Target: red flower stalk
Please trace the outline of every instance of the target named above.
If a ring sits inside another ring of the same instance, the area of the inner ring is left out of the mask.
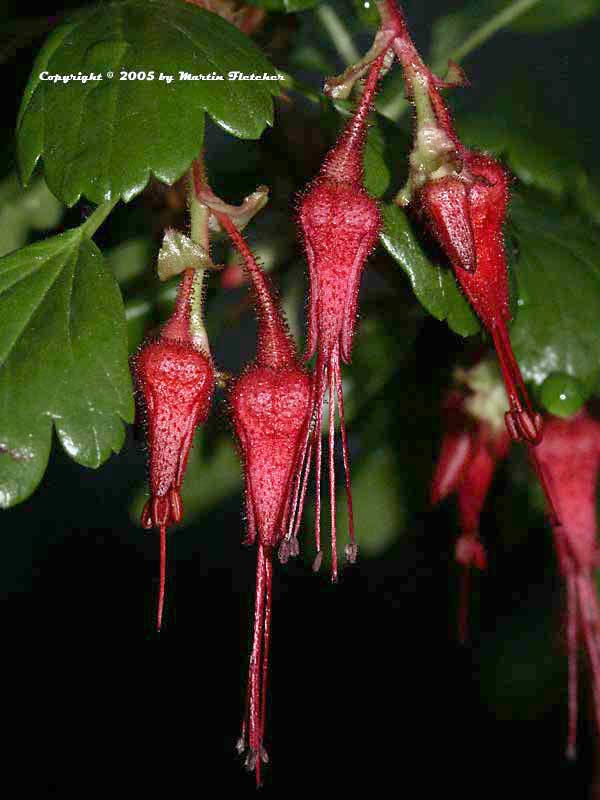
[[[181,280],[175,310],[171,318],[163,327],[157,339],[145,343],[134,358],[134,373],[139,393],[145,407],[149,453],[150,497],[143,509],[141,520],[145,529],[156,527],[160,529],[160,575],[157,620],[157,629],[161,628],[165,594],[166,570],[166,528],[181,521],[183,513],[180,491],[196,426],[207,420],[214,384],[214,368],[209,354],[199,349],[192,339],[189,326],[190,306],[194,284],[194,270],[185,270]]]
[[[296,536],[290,536],[295,508],[293,497],[294,478],[299,467],[300,451],[309,426],[312,394],[310,377],[301,367],[286,325],[269,283],[239,231],[226,214],[214,211],[215,215],[244,259],[244,264],[252,284],[258,316],[258,340],[256,361],[234,384],[229,397],[231,412],[245,472],[247,531],[245,543],[253,543],[258,539],[254,628],[247,686],[246,706],[238,748],[241,755],[247,748],[246,765],[249,770],[255,770],[257,786],[261,781],[261,763],[269,760],[263,745],[265,725],[268,665],[271,624],[272,572],[272,555],[278,547],[282,561],[299,552]]]
[[[463,566],[458,617],[458,636],[461,643],[467,640],[469,583],[471,565],[483,570],[487,567],[487,556],[479,537],[480,516],[489,491],[497,464],[505,458],[508,452],[510,439],[503,423],[503,415],[506,408],[502,385],[490,379],[487,365],[483,363],[468,373],[460,373],[475,392],[452,391],[447,399],[444,410],[445,432],[431,487],[431,503],[437,504],[453,493],[457,495],[461,533],[456,543],[455,560]]]
[[[597,727],[600,733],[600,616],[595,578],[598,561],[596,499],[597,480],[600,469],[600,424],[589,416],[585,409],[568,419],[550,416],[546,418],[544,440],[537,450],[540,463],[548,475],[561,523],[553,528],[559,567],[566,581],[567,595],[567,638],[569,669],[569,716],[567,756],[574,759],[576,750],[577,708],[577,649],[580,641],[586,650],[590,666],[594,709]]]
[[[408,32],[403,13],[393,0],[382,0],[378,3],[381,25],[371,49],[363,59],[330,84],[330,91],[344,95],[348,86],[383,55],[388,65],[395,56],[402,66],[407,94],[414,104],[416,115],[415,143],[410,158],[410,176],[407,184],[397,198],[399,204],[411,207],[423,219],[449,260],[456,277],[483,324],[492,336],[497,352],[509,400],[506,423],[511,438],[537,444],[542,437],[542,418],[533,409],[511,346],[507,325],[510,321],[507,269],[502,229],[506,215],[508,200],[508,174],[496,160],[467,148],[461,143],[454,129],[451,116],[440,93],[441,89],[466,83],[464,75],[458,66],[450,61],[448,80],[441,80],[424,64]]]
[[[310,463],[313,445],[315,449],[317,499],[315,532],[317,551],[314,568],[318,569],[322,557],[320,537],[320,506],[322,409],[325,392],[329,390],[329,478],[332,542],[332,578],[337,580],[334,447],[334,429],[336,396],[339,413],[349,515],[350,544],[345,548],[348,559],[353,562],[356,557],[348,452],[339,361],[350,362],[361,274],[367,258],[377,241],[381,225],[380,213],[376,202],[367,193],[363,186],[363,167],[362,162],[368,115],[371,109],[383,60],[383,54],[372,65],[357,109],[337,142],[328,154],[318,175],[302,196],[299,206],[299,219],[309,267],[310,291],[306,360],[317,353],[313,404],[315,421],[313,441],[305,441],[303,457]],[[300,496],[305,494],[308,465]]]

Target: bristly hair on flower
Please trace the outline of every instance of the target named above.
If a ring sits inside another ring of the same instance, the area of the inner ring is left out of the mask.
[[[511,346],[507,327],[510,320],[507,268],[502,230],[507,211],[509,178],[506,170],[494,159],[465,147],[457,136],[450,113],[441,95],[441,89],[466,84],[466,78],[458,65],[450,62],[446,80],[439,79],[423,62],[409,34],[403,13],[393,0],[379,0],[381,23],[372,47],[362,60],[331,82],[331,92],[344,97],[352,85],[378,59],[383,57],[387,69],[396,58],[403,68],[406,92],[414,107],[416,124],[408,182],[395,199],[398,204],[407,207],[423,220],[447,256],[457,279],[482,322],[491,335],[497,351],[509,402],[506,418],[507,429],[513,439],[538,444],[542,435],[542,418],[533,408]]]
[[[314,450],[316,481],[316,514],[315,533],[317,554],[313,566],[316,571],[322,562],[320,522],[321,508],[322,415],[325,393],[329,393],[329,488],[332,546],[332,579],[336,581],[338,574],[334,451],[336,403],[338,407],[349,519],[349,543],[344,550],[348,561],[355,562],[357,554],[353,516],[349,458],[344,413],[340,360],[350,364],[353,337],[355,331],[360,278],[367,258],[377,242],[381,226],[379,207],[363,186],[363,155],[368,119],[373,103],[380,74],[384,69],[384,56],[380,55],[372,64],[356,109],[336,143],[326,156],[320,171],[301,196],[298,215],[302,239],[308,263],[309,279],[308,341],[305,357],[310,360],[316,353],[313,406],[314,424],[311,437],[303,445],[304,474],[301,485],[299,480],[295,489],[303,499],[306,489],[310,463]]]
[[[174,313],[157,336],[144,344],[133,359],[133,370],[141,402],[144,408],[149,454],[149,470],[150,496],[142,511],[142,524],[145,529],[160,528],[160,574],[157,616],[157,629],[161,628],[164,605],[166,576],[166,528],[182,520],[183,510],[180,492],[195,431],[198,425],[205,422],[208,416],[215,380],[214,368],[210,354],[198,345],[190,331],[190,315],[194,292],[202,289],[195,284],[195,270],[189,269],[182,274]]]
[[[246,753],[246,768],[255,771],[257,785],[261,784],[261,765],[269,760],[264,743],[267,702],[267,685],[271,623],[273,555],[278,551],[282,561],[298,554],[299,548],[294,521],[297,514],[300,519],[302,509],[294,498],[294,479],[301,467],[301,446],[307,437],[311,419],[312,380],[300,365],[294,344],[269,280],[262,270],[232,218],[236,211],[212,195],[209,202],[215,220],[228,235],[241,256],[251,287],[258,320],[257,358],[232,385],[229,394],[229,407],[244,469],[247,529],[245,544],[257,543],[256,585],[253,635],[247,682],[246,703],[237,749],[240,754]]]

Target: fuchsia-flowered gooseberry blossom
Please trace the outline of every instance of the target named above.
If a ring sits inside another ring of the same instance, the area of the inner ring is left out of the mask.
[[[463,567],[458,618],[458,637],[463,644],[467,638],[469,579],[472,565],[483,571],[487,566],[487,555],[479,537],[480,516],[492,483],[494,473],[499,462],[505,459],[508,453],[510,441],[503,419],[506,408],[506,399],[502,385],[488,362],[482,362],[470,371],[457,370],[457,376],[465,386],[451,391],[446,400],[444,410],[444,436],[431,487],[431,502],[435,505],[453,493],[457,495],[461,533],[456,542],[455,559]]]
[[[336,400],[339,412],[348,506],[350,543],[345,547],[348,561],[355,562],[357,550],[354,532],[348,451],[344,415],[340,359],[349,364],[355,327],[360,279],[367,258],[377,242],[381,226],[380,213],[377,204],[364,189],[362,163],[368,115],[371,109],[383,61],[382,55],[372,65],[357,109],[337,142],[327,155],[318,175],[305,191],[299,203],[299,222],[308,262],[310,289],[306,359],[316,355],[313,404],[314,418],[313,436],[304,446],[307,464],[301,493],[304,497],[313,447],[315,451],[316,483],[316,518],[315,531],[317,554],[313,569],[319,569],[322,556],[320,536],[320,507],[322,410],[325,393],[329,391],[329,481],[332,543],[332,578],[336,580],[338,571],[336,537],[334,445]]]
[[[554,525],[553,531],[559,567],[566,581],[567,599],[567,635],[569,688],[568,692],[569,716],[567,755],[574,759],[576,751],[577,710],[578,706],[577,651],[580,644],[584,647],[589,661],[594,711],[598,733],[600,733],[600,616],[595,575],[598,565],[597,522],[596,499],[598,475],[600,470],[600,424],[585,409],[567,419],[552,416],[546,417],[544,440],[538,448],[539,460],[548,476],[561,525]]]
[[[410,205],[423,219],[446,254],[460,285],[494,342],[507,392],[509,405],[505,418],[508,431],[513,439],[538,444],[542,436],[542,418],[533,408],[511,346],[508,330],[510,318],[508,279],[503,230],[509,199],[507,171],[494,158],[466,148],[455,132],[450,114],[440,94],[440,88],[465,81],[454,71],[456,80],[446,83],[434,76],[419,56],[402,19],[397,22],[400,32],[395,41],[394,50],[403,67],[408,92],[415,105],[416,127],[414,147],[411,154],[409,182],[399,197],[400,204]],[[388,0],[386,4],[394,18],[393,0]]]
[[[158,337],[144,344],[134,358],[134,373],[140,397],[144,406],[149,454],[149,470],[150,496],[142,512],[142,524],[145,529],[160,528],[160,577],[157,616],[157,629],[161,628],[164,605],[166,574],[166,527],[182,521],[183,509],[180,492],[196,427],[207,420],[215,380],[213,363],[210,356],[195,344],[190,333],[190,307],[194,284],[194,270],[185,270],[181,280],[175,310],[169,321],[163,326]]]
[[[300,453],[310,422],[312,388],[310,377],[301,366],[280,309],[274,298],[269,283],[239,231],[225,214],[215,211],[215,215],[241,255],[252,285],[258,318],[258,340],[256,361],[235,382],[229,394],[230,411],[244,467],[247,523],[246,543],[258,543],[253,639],[249,666],[245,710],[238,747],[240,755],[247,750],[246,765],[249,770],[255,770],[257,786],[261,781],[261,764],[269,759],[263,744],[265,725],[269,650],[271,630],[272,562],[274,553],[278,550],[282,561],[299,552],[297,538],[288,534],[293,528],[295,508],[293,497],[294,478],[300,468]]]
[[[371,49],[362,60],[337,79],[332,90],[344,96],[348,86],[383,55],[388,67],[395,56],[400,63],[404,73],[406,92],[414,106],[416,125],[407,186],[398,194],[396,202],[413,210],[425,223],[447,256],[457,279],[471,304],[492,337],[496,348],[509,401],[505,420],[512,439],[538,444],[542,436],[542,418],[533,408],[511,346],[507,325],[510,320],[507,268],[502,228],[505,221],[508,202],[508,176],[502,165],[491,157],[466,148],[458,138],[440,90],[467,82],[460,68],[451,62],[447,80],[441,80],[425,65],[411,39],[402,11],[393,0],[382,0],[378,3],[381,24]]]

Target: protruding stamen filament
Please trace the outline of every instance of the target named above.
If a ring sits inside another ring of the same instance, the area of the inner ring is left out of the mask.
[[[320,567],[322,559],[320,522],[321,516],[321,473],[322,451],[322,408],[324,388],[323,377],[322,375],[319,379],[322,384],[323,391],[318,391],[316,401],[317,405],[316,412],[316,418],[314,434],[316,444],[315,449],[315,485],[316,489],[315,506],[315,532],[316,556],[313,565],[313,571],[317,571]]]
[[[338,577],[337,541],[336,530],[336,496],[335,473],[335,454],[334,450],[335,442],[335,404],[336,400],[335,389],[335,368],[330,360],[328,371],[329,385],[329,429],[328,433],[329,479],[330,511],[331,529],[332,565],[332,581],[336,582]],[[332,355],[334,359],[337,354],[335,351]]]
[[[512,438],[517,441],[524,440],[536,446],[542,439],[542,417],[534,412],[519,368],[513,352],[506,326],[503,322],[499,322],[492,327],[491,331],[506,388],[510,409],[506,417],[507,429]]]
[[[349,532],[350,542],[345,549],[347,560],[351,563],[355,563],[357,556],[358,549],[355,538],[355,533],[353,507],[350,468],[347,435],[345,424],[344,406],[343,397],[343,391],[339,361],[336,359],[333,363],[337,393],[338,410],[339,412],[343,459],[349,526]]]
[[[161,630],[164,606],[166,579],[166,525],[160,525],[160,566],[159,587],[157,609],[157,631]]]
[[[249,667],[246,700],[246,708],[242,725],[241,736],[236,745],[238,752],[243,752],[248,737],[248,752],[245,763],[248,771],[255,770],[257,787],[261,785],[261,764],[269,762],[263,743],[265,729],[267,680],[271,626],[272,586],[272,555],[260,544],[257,552],[256,587],[254,614],[254,628],[251,654]]]

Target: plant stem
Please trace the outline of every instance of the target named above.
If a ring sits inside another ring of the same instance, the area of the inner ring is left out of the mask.
[[[322,4],[315,9],[315,14],[327,32],[338,54],[346,66],[356,63],[360,59],[360,55],[357,50],[347,29],[335,10],[330,6],[326,4]]]
[[[80,227],[82,233],[86,234],[89,238],[93,237],[98,229],[109,215],[119,201],[119,198],[105,203],[97,207],[87,219]]]
[[[204,296],[204,269],[195,269],[190,302],[190,314],[189,318],[190,332],[195,344],[207,354],[210,355],[209,343],[204,322],[203,306]],[[192,241],[200,245],[209,253],[210,241],[208,222],[210,211],[204,204],[200,203],[196,195],[194,172],[193,165],[188,177],[188,190],[190,217],[190,237]],[[202,175],[205,171],[201,154],[195,162]]]
[[[457,47],[448,54],[447,58],[441,59],[433,65],[433,72],[437,74],[443,73],[446,68],[446,63],[448,59],[458,63],[488,40],[496,33],[513,22],[518,18],[541,2],[541,0],[517,0],[504,8],[485,22],[474,31]],[[394,121],[398,121],[407,111],[411,104],[400,93],[389,102],[378,109],[381,114]]]
[[[456,48],[449,54],[449,58],[454,61],[459,62],[469,54],[490,38],[497,32],[510,24],[525,13],[540,3],[542,0],[516,0],[512,4],[503,9],[484,23],[469,36],[464,41],[460,46]],[[443,69],[445,65],[434,65],[434,71],[438,68]]]

